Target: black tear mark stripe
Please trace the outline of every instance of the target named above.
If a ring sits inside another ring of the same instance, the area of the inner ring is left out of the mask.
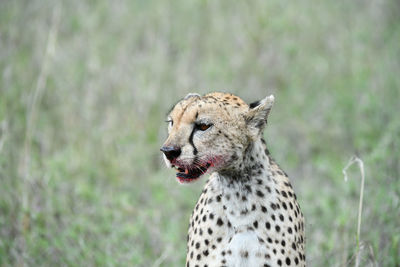
[[[196,129],[195,130],[196,125],[194,125],[191,133],[189,138],[189,142],[193,148],[193,154],[196,155],[197,155],[198,152],[196,147],[195,146],[193,142],[193,136]],[[196,120],[198,116],[198,112],[196,112],[195,118]]]
[[[193,154],[196,155],[197,155],[198,152],[196,147],[195,146],[193,142],[193,137],[195,130],[195,126],[193,126],[193,128],[189,138],[189,142],[193,148]]]

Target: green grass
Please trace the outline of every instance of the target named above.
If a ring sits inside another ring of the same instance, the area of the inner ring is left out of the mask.
[[[265,1],[118,1],[111,4],[107,1],[19,1],[0,2],[0,266],[151,266],[155,263],[165,266],[183,266],[188,218],[201,190],[202,182],[189,186],[178,186],[171,171],[164,168],[159,149],[166,135],[165,114],[174,103],[189,92],[230,91],[252,102],[273,93],[277,99],[265,135],[273,155],[292,179],[307,223],[307,259],[310,266],[345,266],[354,264],[360,183],[357,168],[349,169],[350,181],[343,182],[342,169],[354,153],[364,161],[366,174],[361,231],[361,266],[400,266],[400,122],[399,118],[400,100],[400,5],[395,1],[303,1],[299,2]]]

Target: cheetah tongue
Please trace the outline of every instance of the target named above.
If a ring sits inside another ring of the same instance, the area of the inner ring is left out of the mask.
[[[183,174],[188,175],[189,173],[189,171],[186,167],[185,169],[181,168],[177,168],[177,171],[180,173],[185,173]]]
[[[183,169],[184,168],[177,168],[178,172],[176,173],[176,177],[178,178],[181,183],[185,183],[194,181],[195,180],[205,173],[207,172],[207,170],[211,165],[212,164],[208,163],[204,166],[199,166],[193,169],[188,170],[190,169],[187,168]]]
[[[176,167],[176,171],[178,172],[185,173],[186,170],[187,172],[187,169],[179,168],[181,167]]]

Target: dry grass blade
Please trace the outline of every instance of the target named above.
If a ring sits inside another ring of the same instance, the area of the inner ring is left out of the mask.
[[[157,267],[161,265],[165,259],[167,259],[170,254],[171,250],[172,250],[171,246],[168,246],[158,259],[154,262],[153,267]]]
[[[0,155],[1,153],[5,142],[7,131],[8,131],[7,126],[7,122],[8,121],[4,120],[0,123]]]
[[[31,99],[28,110],[26,123],[27,123],[26,129],[26,133],[24,145],[23,162],[22,168],[25,185],[29,184],[30,175],[31,147],[31,143],[32,135],[34,131],[34,127],[36,119],[36,111],[38,103],[39,103],[44,90],[46,87],[46,83],[49,70],[50,59],[54,55],[58,29],[60,17],[60,7],[58,4],[54,9],[52,17],[52,22],[51,27],[49,30],[46,46],[46,48],[41,67],[38,79],[35,87],[30,98]],[[23,204],[24,209],[26,209],[28,205],[28,199],[24,195]]]
[[[364,185],[365,177],[364,168],[364,164],[362,160],[356,156],[353,156],[342,171],[344,176],[345,181],[347,182],[348,178],[347,171],[348,168],[355,163],[357,163],[359,167],[361,175],[361,185],[359,202],[358,215],[357,231],[356,240],[356,255],[355,266],[357,267],[359,266],[360,258],[360,235],[361,223],[362,207],[363,199]]]

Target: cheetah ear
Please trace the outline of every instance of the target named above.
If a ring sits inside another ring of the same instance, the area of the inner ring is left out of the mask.
[[[186,100],[192,97],[201,97],[201,95],[197,93],[190,93],[186,95],[184,99],[185,100]]]
[[[262,131],[267,123],[267,118],[272,107],[274,102],[274,97],[275,96],[271,95],[259,101],[250,104],[249,106],[249,110],[245,116],[245,119],[251,134],[254,137],[258,136]]]

